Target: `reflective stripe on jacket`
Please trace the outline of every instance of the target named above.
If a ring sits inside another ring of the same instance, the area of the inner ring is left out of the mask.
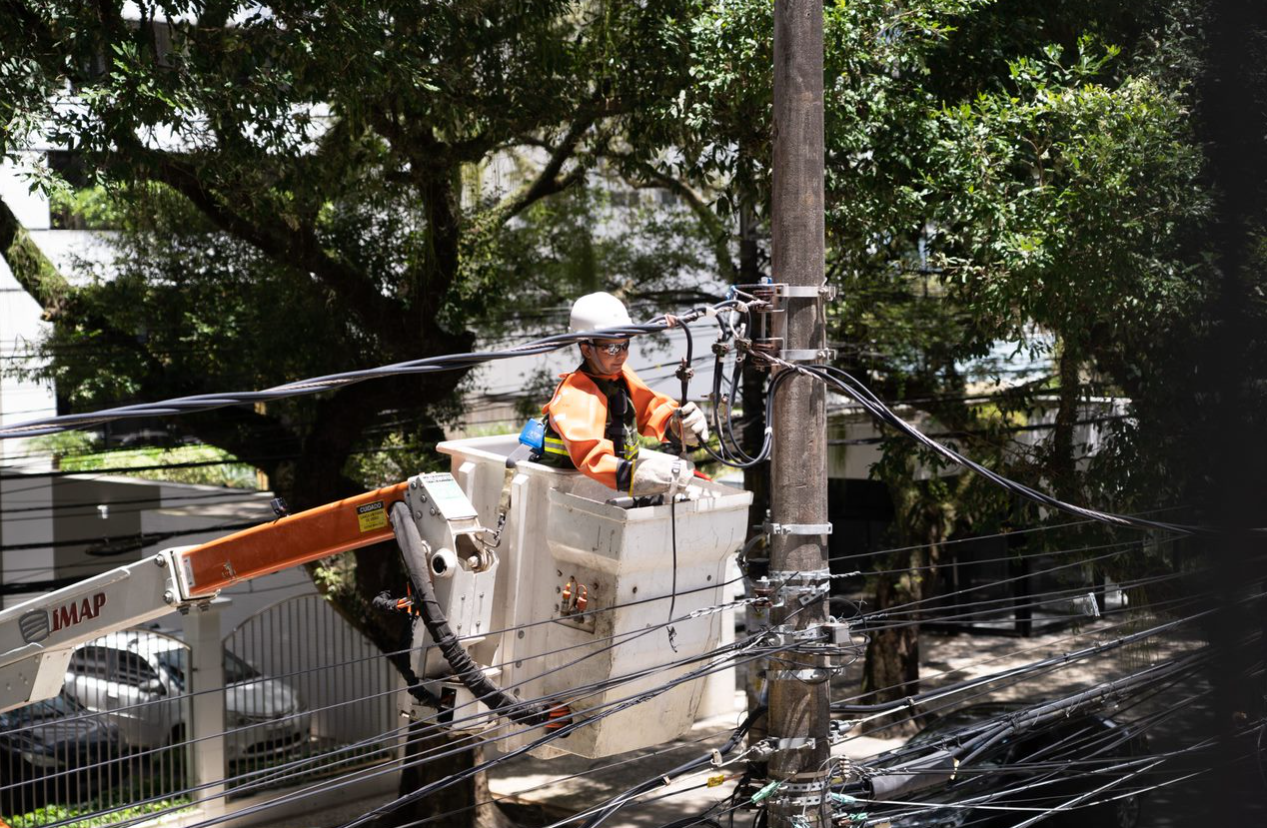
[[[582,370],[564,375],[551,400],[543,408],[548,424],[544,447],[545,457],[563,459],[564,452],[573,467],[609,487],[628,492],[631,486],[637,446],[632,434],[625,440],[625,457],[617,457],[614,443],[607,434],[609,410],[607,395],[595,380],[608,382],[623,379],[628,390],[637,433],[662,440],[677,403],[671,398],[652,391],[628,366],[624,366],[620,374],[594,377]]]

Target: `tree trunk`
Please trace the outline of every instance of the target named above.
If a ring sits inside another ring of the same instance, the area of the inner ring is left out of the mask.
[[[1052,476],[1053,489],[1059,498],[1075,502],[1077,493],[1074,435],[1078,417],[1078,404],[1080,396],[1079,356],[1066,339],[1062,344],[1058,365],[1060,383],[1058,407],[1055,418],[1048,467]]]
[[[452,826],[469,826],[473,828],[508,828],[513,824],[491,800],[486,774],[482,772],[424,798],[412,802],[379,820],[382,826],[405,825],[427,819],[440,828]],[[455,734],[450,731],[435,731],[432,722],[420,721],[411,725],[405,753],[406,765],[401,775],[399,793],[404,795],[437,780],[466,771],[484,760],[483,749],[468,736]],[[466,750],[448,755],[464,745],[469,746]],[[432,761],[426,761],[426,757],[445,755]],[[409,766],[415,760],[423,763]]]
[[[895,552],[882,563],[885,573],[876,577],[875,614],[879,615],[881,625],[892,628],[872,632],[866,650],[862,690],[866,693],[865,703],[882,703],[902,698],[919,692],[920,641],[918,624],[907,615],[887,620],[883,614],[888,609],[902,607],[923,596],[923,567],[927,558],[925,549]],[[913,734],[917,728],[905,709],[895,714],[875,720],[866,727],[868,731],[883,730],[887,737]]]
[[[371,386],[361,385],[341,391],[324,401],[298,461],[290,494],[293,511],[329,502],[349,494],[356,488],[343,475],[343,466],[364,430],[391,401],[402,407],[422,407],[424,400],[449,391],[446,380],[425,382],[407,378]],[[335,610],[383,652],[406,650],[411,646],[409,619],[404,614],[383,612],[372,605],[373,597],[385,590],[394,595],[403,595],[406,578],[396,543],[388,542],[360,549],[329,564],[309,566],[315,581]],[[476,803],[489,800],[486,776],[482,772],[463,782],[444,789],[378,819],[381,827],[405,824],[424,818],[454,812],[435,823],[450,828],[501,828],[509,824],[495,805],[473,808]],[[420,760],[418,765],[403,770],[397,793],[402,796],[479,764],[482,751],[478,746],[435,761],[424,761],[429,755],[448,752],[470,740],[445,731],[433,732],[434,723],[424,720],[412,726],[405,761]],[[408,657],[389,659],[409,681]],[[452,383],[461,377],[454,373]]]
[[[915,478],[916,468],[914,460],[908,460],[903,480],[888,483],[895,508],[895,524],[901,549],[890,554],[881,564],[881,573],[876,576],[876,614],[883,629],[872,632],[867,648],[862,688],[868,703],[882,703],[917,694],[920,690],[920,654],[919,621],[923,604],[910,605],[932,596],[939,553],[953,519],[951,504],[934,499]],[[883,730],[886,736],[911,735],[918,729],[918,719],[907,709],[870,722],[868,731]],[[901,611],[900,615],[885,618],[885,612],[891,609]]]

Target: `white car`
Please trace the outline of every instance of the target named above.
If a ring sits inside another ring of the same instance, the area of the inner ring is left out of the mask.
[[[112,633],[78,647],[73,654],[65,678],[65,692],[93,712],[114,712],[123,745],[131,750],[156,748],[180,743],[189,738],[187,686],[189,647],[177,638],[153,630],[135,629]],[[311,716],[294,689],[282,681],[266,676],[226,649],[224,655],[226,758],[231,761],[282,755],[298,750],[310,740]]]

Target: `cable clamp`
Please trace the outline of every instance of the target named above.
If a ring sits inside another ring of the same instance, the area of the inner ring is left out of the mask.
[[[839,621],[833,621],[818,625],[818,629],[821,633],[820,637],[830,645],[836,647],[842,647],[852,645],[850,626],[847,622]]]
[[[773,739],[775,750],[780,751],[811,749],[815,748],[816,742],[815,737],[787,737]],[[808,790],[812,788],[803,785],[790,783],[785,783],[784,787],[790,791],[795,792],[801,790]]]
[[[829,727],[828,742],[832,745],[836,745],[846,740],[846,739],[858,722],[850,720],[831,720]]]
[[[807,606],[820,598],[830,594],[830,581],[825,581],[818,584],[802,587],[795,587],[783,590],[786,592],[794,591],[800,593],[797,597],[797,601],[801,607]]]
[[[781,625],[770,629],[767,632],[774,638],[773,645],[777,647],[782,647],[804,642],[815,642],[821,640],[823,636],[820,626],[814,626],[801,629],[797,629],[787,625]]]
[[[762,525],[765,533],[771,535],[797,535],[802,536],[831,535],[833,530],[833,523],[799,524],[785,524],[767,522]]]
[[[765,762],[774,752],[773,740],[769,738],[760,741],[754,744],[748,749],[748,753],[754,756],[754,761],[758,762]]]
[[[766,605],[771,608],[778,608],[786,606],[789,597],[795,597],[799,606],[804,607],[824,596],[830,592],[830,581],[826,580],[816,583],[801,585],[794,585],[780,584],[777,590],[777,595],[771,600],[769,596],[775,591],[771,586],[758,582],[758,586],[754,588],[754,592],[761,601],[756,602],[759,606],[766,601],[770,602]]]

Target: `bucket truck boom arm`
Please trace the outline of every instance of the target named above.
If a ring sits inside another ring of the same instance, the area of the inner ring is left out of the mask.
[[[481,530],[476,515],[450,475],[427,475],[266,523],[196,546],[164,550],[155,556],[121,566],[0,612],[0,712],[58,695],[73,648],[107,633],[149,621],[176,609],[184,611],[209,603],[224,587],[395,537],[388,514],[395,503],[407,500],[411,486],[425,502],[424,491],[448,492],[450,500],[466,503],[466,509],[445,507],[439,494],[432,499],[443,512],[429,511],[441,519],[423,522],[431,528],[427,549],[471,548]]]

